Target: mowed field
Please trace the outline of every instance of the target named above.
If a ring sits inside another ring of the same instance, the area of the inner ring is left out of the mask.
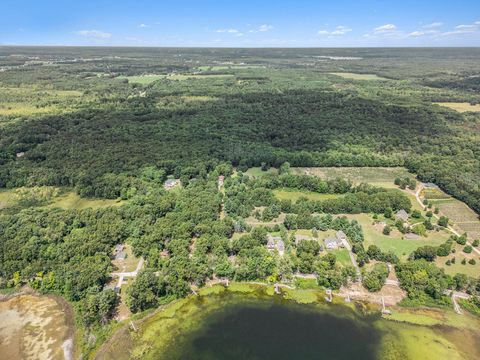
[[[334,72],[329,74],[339,76],[346,79],[357,80],[380,80],[384,81],[389,79],[382,77],[379,76],[375,74],[362,74],[358,73],[340,72]]]
[[[400,167],[314,167],[310,168],[300,167],[292,168],[295,173],[300,174],[314,175],[326,179],[330,179],[341,178],[350,180],[355,184],[366,183],[381,187],[390,188],[398,188],[394,183],[395,177],[404,178],[406,177],[415,178],[415,174],[410,173],[407,169]]]
[[[410,239],[402,238],[402,235],[398,232],[393,232],[389,235],[384,235],[381,230],[373,225],[373,218],[367,214],[356,214],[354,215],[345,215],[350,219],[356,219],[361,224],[364,234],[364,246],[366,249],[370,245],[376,245],[383,251],[391,251],[404,260],[415,250],[420,247],[428,245],[433,246],[437,246],[445,242],[451,235],[448,231],[429,232],[427,237],[423,237],[419,239]]]
[[[215,78],[225,78],[234,77],[234,75],[228,74],[204,74],[206,75],[198,74],[148,74],[150,75],[126,76],[120,76],[116,78],[121,79],[127,79],[129,83],[135,83],[143,85],[147,85],[153,82],[161,79],[176,80],[182,81],[192,79]]]
[[[446,107],[461,113],[466,112],[480,112],[480,104],[477,104],[473,105],[469,103],[465,102],[437,102],[433,103],[443,107]]]
[[[266,171],[262,171],[260,167],[252,167],[254,168],[250,168],[244,173],[247,175],[254,178],[258,178],[270,173],[274,173],[274,174],[278,173],[278,170],[274,168],[270,168]]]
[[[437,266],[443,268],[447,274],[452,275],[452,276],[458,273],[462,273],[472,277],[477,278],[480,276],[480,256],[475,252],[468,254],[462,251],[464,247],[463,245],[455,244],[455,253],[451,254],[446,257],[437,257],[435,262]],[[446,265],[446,261],[452,259],[455,258],[455,263],[450,265]],[[469,259],[474,259],[476,263],[473,265],[468,263]],[[462,264],[462,259],[466,259],[466,263]]]
[[[327,199],[338,198],[342,196],[341,194],[324,194],[313,192],[288,189],[276,189],[272,191],[277,199],[282,200],[290,200],[294,202],[300,198],[304,197],[310,200],[319,201],[325,200]]]

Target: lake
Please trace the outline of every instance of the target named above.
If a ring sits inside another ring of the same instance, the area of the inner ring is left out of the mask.
[[[322,292],[312,292],[307,298],[304,293],[294,302],[290,296],[298,296],[298,293],[275,296],[267,295],[258,289],[254,290],[243,289],[236,291],[220,289],[217,293],[202,294],[177,301],[136,323],[136,331],[125,327],[103,346],[97,354],[96,359],[151,359],[160,360],[193,359],[203,360],[272,359],[319,359],[387,359],[392,360],[399,359],[478,359],[480,355],[479,323],[477,319],[466,317],[453,319],[464,323],[457,328],[443,325],[441,318],[443,312],[434,310],[422,316],[438,317],[438,323],[428,326],[399,321],[384,320],[378,312],[372,312],[362,304],[324,304]],[[308,304],[297,303],[308,299],[312,302]],[[398,314],[396,319],[402,319],[403,314]],[[413,314],[412,319],[423,319]]]

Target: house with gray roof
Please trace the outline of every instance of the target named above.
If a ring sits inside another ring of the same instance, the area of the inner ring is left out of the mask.
[[[281,237],[277,236],[273,236],[269,234],[268,233],[267,240],[267,250],[272,251],[277,250],[282,257],[283,255],[285,250],[285,246],[283,241]]]
[[[338,232],[337,230],[336,237],[340,242],[347,241],[347,237],[345,233],[341,230],[339,230]]]
[[[406,222],[409,218],[409,214],[403,209],[402,209],[398,211],[395,216],[397,220],[402,220]]]
[[[339,249],[337,248],[341,245],[341,241],[336,237],[331,236],[331,237],[326,238],[324,241],[326,249],[330,250]]]

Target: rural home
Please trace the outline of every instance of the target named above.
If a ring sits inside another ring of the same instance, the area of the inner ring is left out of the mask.
[[[331,250],[337,249],[340,245],[341,244],[339,240],[335,237],[329,237],[324,240],[324,241],[326,249]]]
[[[164,188],[168,190],[178,185],[179,180],[175,179],[167,179],[164,184]]]
[[[330,249],[330,250],[339,248],[340,247],[344,247],[347,240],[346,234],[343,231],[339,230],[341,231],[337,231],[336,236],[329,237],[324,240],[325,245],[326,249]]]
[[[117,244],[114,249],[114,252],[115,260],[125,260],[126,256],[125,248],[123,244]]]
[[[409,218],[409,214],[403,209],[402,209],[398,211],[395,216],[397,220],[402,220],[406,222]]]
[[[269,233],[267,243],[267,248],[270,252],[271,251],[277,250],[282,257],[285,250],[284,242],[281,238],[281,237],[276,236],[278,237],[271,236]]]
[[[341,230],[338,230],[336,234],[336,238],[343,243],[345,241],[347,241],[347,237],[345,233]]]

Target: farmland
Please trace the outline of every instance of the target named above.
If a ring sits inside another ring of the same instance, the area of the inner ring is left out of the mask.
[[[439,207],[441,214],[446,216],[454,222],[455,228],[462,232],[466,232],[470,239],[475,239],[480,238],[480,222],[479,215],[476,213],[464,203],[452,197],[437,189],[438,190],[424,190],[423,193],[425,197],[431,201],[433,205]]]
[[[436,102],[438,103],[434,103],[443,107],[446,107],[461,113],[466,112],[480,112],[480,104],[477,104],[473,105],[469,103],[463,102],[464,103],[458,102],[459,103],[453,102]]]
[[[341,77],[346,79],[355,80],[362,80],[366,81],[379,80],[389,80],[389,79],[382,77],[379,76],[375,74],[361,74],[357,73],[339,72],[333,72],[335,73],[330,73],[330,74]]]

